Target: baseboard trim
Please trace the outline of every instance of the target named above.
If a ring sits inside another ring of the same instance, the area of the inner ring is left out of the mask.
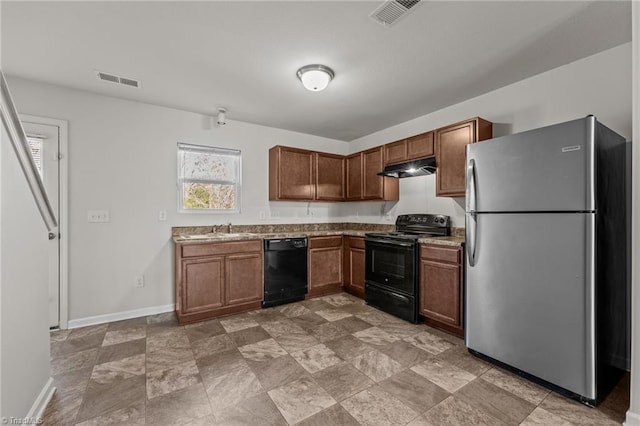
[[[26,416],[25,419],[29,420],[38,419],[42,419],[44,415],[45,410],[53,395],[56,389],[54,385],[53,378],[49,376],[49,378],[43,387]]]
[[[138,309],[133,310],[100,315],[76,319],[70,320],[68,322],[68,328],[70,329],[105,323],[134,318],[170,312],[175,311],[175,307],[174,303],[169,305],[163,305]]]
[[[623,424],[626,426],[640,426],[640,414],[637,414],[627,410],[625,422]]]

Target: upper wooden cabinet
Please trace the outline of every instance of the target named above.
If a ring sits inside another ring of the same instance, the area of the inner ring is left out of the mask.
[[[383,170],[384,166],[384,147],[381,146],[350,155],[346,157],[346,201],[379,200],[391,201],[399,199],[399,184],[398,179],[378,176],[377,174]]]
[[[466,181],[466,146],[471,143],[492,138],[492,123],[480,118],[479,117],[435,130],[435,151],[437,168],[436,177],[436,196],[459,197],[465,197]]]
[[[299,201],[325,200],[330,201],[344,201],[344,195],[345,161],[344,156],[305,150],[281,146],[275,146],[269,150],[269,199],[276,201],[286,200]]]
[[[362,200],[375,200],[394,201],[399,200],[399,179],[380,176],[376,175],[384,169],[384,147],[380,146],[362,152]]]
[[[344,156],[317,152],[314,155],[315,181],[316,185],[315,200],[342,201],[345,199],[345,160]]]
[[[385,157],[385,164],[390,164],[401,163],[406,161],[407,155],[407,138],[402,140],[398,141],[384,145]]]
[[[407,139],[407,160],[434,156],[434,132],[430,131],[422,134],[411,137]]]
[[[465,187],[466,145],[492,137],[492,123],[478,117],[381,146],[345,156],[282,146],[275,146],[269,150],[269,201],[361,201],[370,200],[395,201],[399,200],[399,179],[395,178],[378,176],[385,166],[435,156],[437,165],[436,178],[436,196],[460,197],[465,195]]]
[[[315,200],[314,152],[300,149],[281,146],[275,146],[269,150],[269,200]]]
[[[416,159],[430,157],[434,155],[434,132],[431,131],[395,142],[384,145],[385,161],[385,165],[400,163]]]
[[[382,147],[377,147],[363,152],[363,199],[367,200],[384,199],[384,186],[383,184],[384,178],[376,174],[380,172],[384,169],[384,153]]]
[[[345,163],[346,169],[346,200],[351,201],[362,200],[363,188],[363,153],[360,152],[346,157]]]

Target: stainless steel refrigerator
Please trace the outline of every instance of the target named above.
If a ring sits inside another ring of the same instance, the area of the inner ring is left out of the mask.
[[[618,370],[629,370],[629,305],[627,275],[627,203],[626,140],[598,122],[594,116],[472,144],[467,147],[466,246],[466,291],[465,302],[466,344],[471,352],[590,405],[596,405],[619,377]]]

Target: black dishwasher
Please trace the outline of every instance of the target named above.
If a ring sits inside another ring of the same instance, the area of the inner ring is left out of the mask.
[[[262,304],[263,308],[279,305],[296,301],[303,300],[308,290],[307,275],[307,237],[296,238],[264,239],[264,298]]]

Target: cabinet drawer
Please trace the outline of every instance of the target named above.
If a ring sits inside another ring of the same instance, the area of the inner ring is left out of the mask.
[[[354,248],[365,249],[365,245],[364,238],[362,237],[345,237],[346,239],[347,246],[350,248]]]
[[[197,244],[190,244],[181,246],[183,258],[192,257],[196,257],[227,254],[232,253],[257,252],[262,251],[262,240],[252,240],[250,241],[224,242]]]
[[[326,237],[313,237],[309,238],[309,249],[323,248],[332,247],[342,247],[342,236],[328,236]]]
[[[421,258],[444,262],[453,263],[457,264],[461,262],[461,247],[453,247],[439,246],[427,245],[423,244],[421,247]]]

